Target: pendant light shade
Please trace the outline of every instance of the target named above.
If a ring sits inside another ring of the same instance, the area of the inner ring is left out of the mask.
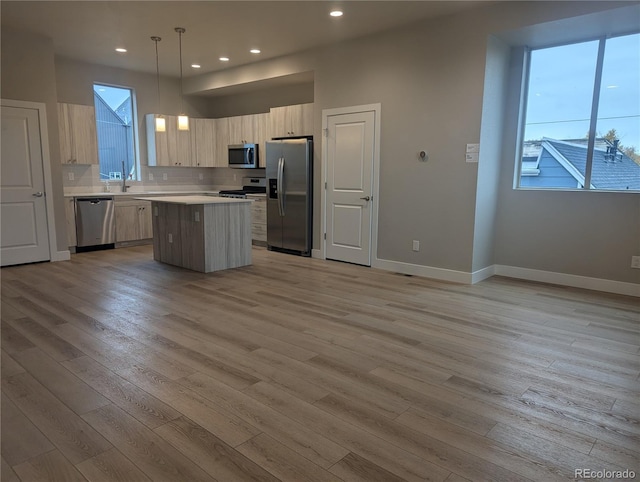
[[[189,120],[187,116],[184,112],[183,91],[183,78],[182,55],[182,36],[187,30],[181,27],[176,27],[175,30],[179,36],[179,47],[180,75],[181,101],[181,113],[178,117],[178,130],[189,130]]]
[[[161,41],[161,37],[156,36],[152,36],[151,39],[155,43],[156,59],[156,66],[157,88],[157,106],[159,112],[160,110],[160,84],[159,69],[158,46],[158,42]],[[163,118],[159,113],[155,119],[155,132],[166,132],[166,125],[164,117]]]

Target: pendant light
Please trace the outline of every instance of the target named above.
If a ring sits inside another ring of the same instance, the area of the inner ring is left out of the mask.
[[[189,130],[189,120],[188,115],[184,114],[183,91],[183,78],[182,55],[182,36],[186,31],[186,29],[181,27],[176,27],[175,30],[179,36],[180,67],[180,77],[181,99],[181,113],[178,117],[178,130]]]
[[[151,39],[155,43],[156,59],[156,66],[157,88],[157,106],[159,112],[160,110],[160,82],[159,69],[158,46],[158,42],[161,41],[161,37],[156,36],[152,36]],[[155,118],[155,132],[166,132],[166,127],[165,118],[161,114],[157,114]]]

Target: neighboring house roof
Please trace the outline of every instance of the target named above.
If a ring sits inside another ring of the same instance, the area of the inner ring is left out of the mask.
[[[540,182],[536,182],[529,178],[527,184],[532,187],[538,185],[545,188],[545,179],[546,171],[541,165],[549,165],[543,161],[555,160],[569,174],[575,179],[578,185],[584,185],[587,153],[587,146],[585,140],[559,140],[544,138],[543,140],[530,144],[527,156],[522,159],[523,166],[522,175],[539,177]],[[640,190],[640,166],[619,150],[614,150],[615,154],[611,155],[613,145],[604,139],[598,139],[595,145],[592,164],[591,185],[592,189],[615,190]],[[539,152],[538,159],[534,162],[531,155],[532,146],[538,146]]]

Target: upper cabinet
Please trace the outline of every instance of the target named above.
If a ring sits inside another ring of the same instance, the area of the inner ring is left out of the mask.
[[[192,167],[217,167],[215,162],[216,148],[216,119],[195,118],[191,119],[192,139],[193,137]]]
[[[66,164],[98,164],[97,130],[96,127],[95,108],[92,106],[62,103],[58,103],[58,117],[60,144],[61,163]]]
[[[166,128],[165,132],[155,132],[155,114],[149,114],[145,115],[147,131],[148,166],[192,166],[193,135],[192,134],[193,126],[187,131],[180,131],[177,127],[177,116],[168,115],[164,115]]]
[[[309,135],[313,135],[314,127],[313,117],[314,105],[312,102],[307,104],[300,104],[274,108],[270,109],[270,127],[269,138],[280,137],[288,137]]]

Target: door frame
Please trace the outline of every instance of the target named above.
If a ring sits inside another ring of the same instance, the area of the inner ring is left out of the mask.
[[[328,118],[335,115],[354,114],[374,111],[374,146],[372,173],[373,174],[371,224],[371,237],[369,259],[369,263],[371,267],[375,266],[377,259],[378,223],[379,189],[380,145],[381,109],[380,103],[328,109],[322,109],[322,160],[323,164],[322,171],[321,200],[321,222],[322,228],[320,250],[314,250],[313,256],[322,259],[326,259],[326,241],[325,237],[327,230],[327,193],[326,189],[328,174]]]
[[[45,190],[45,199],[46,215],[49,246],[49,261],[62,261],[70,259],[70,252],[68,249],[63,251],[58,251],[54,210],[54,195],[51,171],[51,161],[49,145],[49,138],[46,107],[45,103],[8,99],[0,99],[0,108],[5,107],[10,107],[37,110],[38,116],[41,145],[41,149]]]

